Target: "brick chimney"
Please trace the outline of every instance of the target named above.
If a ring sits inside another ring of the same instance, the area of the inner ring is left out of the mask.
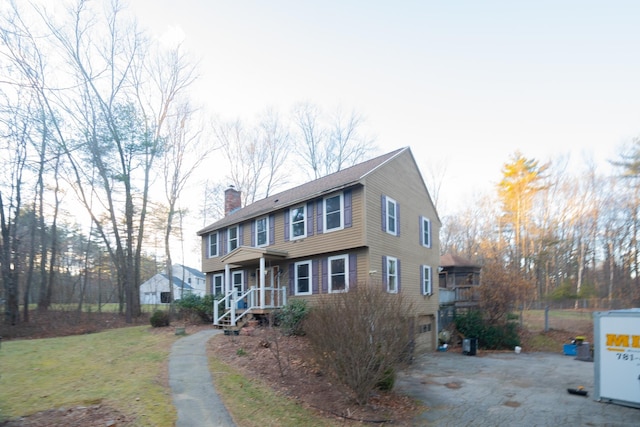
[[[225,216],[241,208],[241,192],[235,189],[234,185],[230,185],[225,191]]]

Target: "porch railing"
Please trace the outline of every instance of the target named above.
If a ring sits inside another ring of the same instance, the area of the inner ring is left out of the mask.
[[[229,291],[223,299],[214,300],[213,306],[214,318],[214,325],[222,325],[235,326],[240,319],[254,310],[259,309],[271,309],[280,308],[286,305],[286,287],[274,288],[276,287],[269,287],[265,288],[265,301],[261,304],[260,292],[260,288],[252,287],[242,294],[238,295],[236,290]]]

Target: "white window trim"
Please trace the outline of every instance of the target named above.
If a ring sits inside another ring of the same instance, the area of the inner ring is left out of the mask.
[[[296,262],[294,265],[294,291],[295,295],[312,295],[312,279],[313,281],[312,272],[312,261],[308,260],[306,261]],[[309,274],[308,278],[309,284],[309,290],[306,292],[299,292],[298,283],[299,278],[298,273],[298,267],[301,265],[307,265]]]
[[[229,253],[236,249],[240,246],[239,237],[239,227],[237,226],[232,226],[234,227],[229,227],[227,230],[227,253]],[[235,239],[236,243],[236,248],[232,249],[231,248],[231,244],[232,240],[230,234],[233,229],[237,230],[236,231],[236,235]]]
[[[208,238],[208,249],[207,247],[208,258],[211,258],[219,256],[219,235],[217,231],[215,232],[209,233]],[[215,235],[216,245],[216,253],[214,254],[211,253],[211,240],[213,235]]]
[[[221,282],[221,294],[225,294],[224,274],[222,273],[217,273],[219,274],[214,274],[212,278],[212,292],[215,297],[216,293],[216,283],[215,283],[217,278],[220,278]]]
[[[421,238],[422,244],[424,247],[431,248],[431,240],[432,242],[431,233],[431,220],[425,217],[421,217],[422,219],[422,234]],[[428,235],[428,240],[429,241],[425,242],[425,236],[426,232]]]
[[[394,257],[387,256],[386,261],[386,288],[388,293],[397,294],[398,292],[398,259]],[[390,277],[395,277],[395,289],[393,290],[390,289]],[[395,266],[395,274],[392,276],[390,272],[391,269],[389,267],[392,262]]]
[[[324,232],[329,232],[338,231],[344,229],[344,197],[343,192],[335,195],[327,197],[323,199],[323,228]],[[333,198],[335,197],[339,197],[340,212],[340,225],[341,226],[329,229],[327,226],[327,208],[326,203],[327,199]]]
[[[387,233],[394,236],[398,236],[398,226],[397,209],[398,203],[393,199],[387,196],[385,199],[386,206],[385,207],[385,216],[386,214],[385,221],[386,225],[385,228]],[[391,217],[389,213],[389,203],[392,203],[394,206],[394,212],[393,221],[395,230],[391,231],[389,228],[389,220]]]
[[[339,255],[337,256],[332,256],[327,259],[327,267],[328,293],[341,293],[348,292],[349,288],[349,255]],[[332,261],[337,259],[344,259],[345,271],[344,270],[345,280],[345,290],[333,290],[332,270],[331,265],[332,265]]]
[[[263,247],[268,246],[269,242],[269,220],[268,216],[263,216],[265,217],[258,218],[255,222],[255,240],[256,238],[255,245],[257,247]],[[264,220],[265,224],[265,243],[261,244],[258,243],[259,236],[258,227],[259,222],[261,221]]]
[[[289,221],[289,236],[290,240],[302,239],[307,237],[307,206],[304,204],[290,208]],[[293,211],[302,207],[304,214],[304,218],[302,222],[304,226],[304,233],[299,236],[294,236],[294,230]]]
[[[421,291],[423,295],[432,295],[433,293],[432,271],[431,266],[425,265],[422,266],[423,271],[422,276],[423,274],[423,282],[421,287],[422,287]],[[427,283],[428,285],[428,290],[427,287]]]

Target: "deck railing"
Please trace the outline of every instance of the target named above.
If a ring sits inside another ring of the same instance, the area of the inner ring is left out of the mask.
[[[214,318],[213,325],[221,325],[236,326],[237,322],[245,316],[257,309],[274,309],[283,307],[286,303],[286,287],[277,288],[273,287],[269,287],[265,288],[265,301],[261,303],[260,289],[256,287],[252,287],[240,295],[234,290],[230,291],[226,296],[218,300],[214,300],[213,306]]]

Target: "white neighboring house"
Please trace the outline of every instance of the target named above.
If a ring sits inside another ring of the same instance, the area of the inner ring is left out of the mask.
[[[203,297],[206,293],[205,275],[196,269],[178,264],[172,266],[173,272],[173,285],[174,299],[179,300],[183,295],[192,294],[196,294]],[[158,273],[140,285],[140,300],[141,304],[168,304],[170,301],[170,290],[168,277],[166,273]]]

